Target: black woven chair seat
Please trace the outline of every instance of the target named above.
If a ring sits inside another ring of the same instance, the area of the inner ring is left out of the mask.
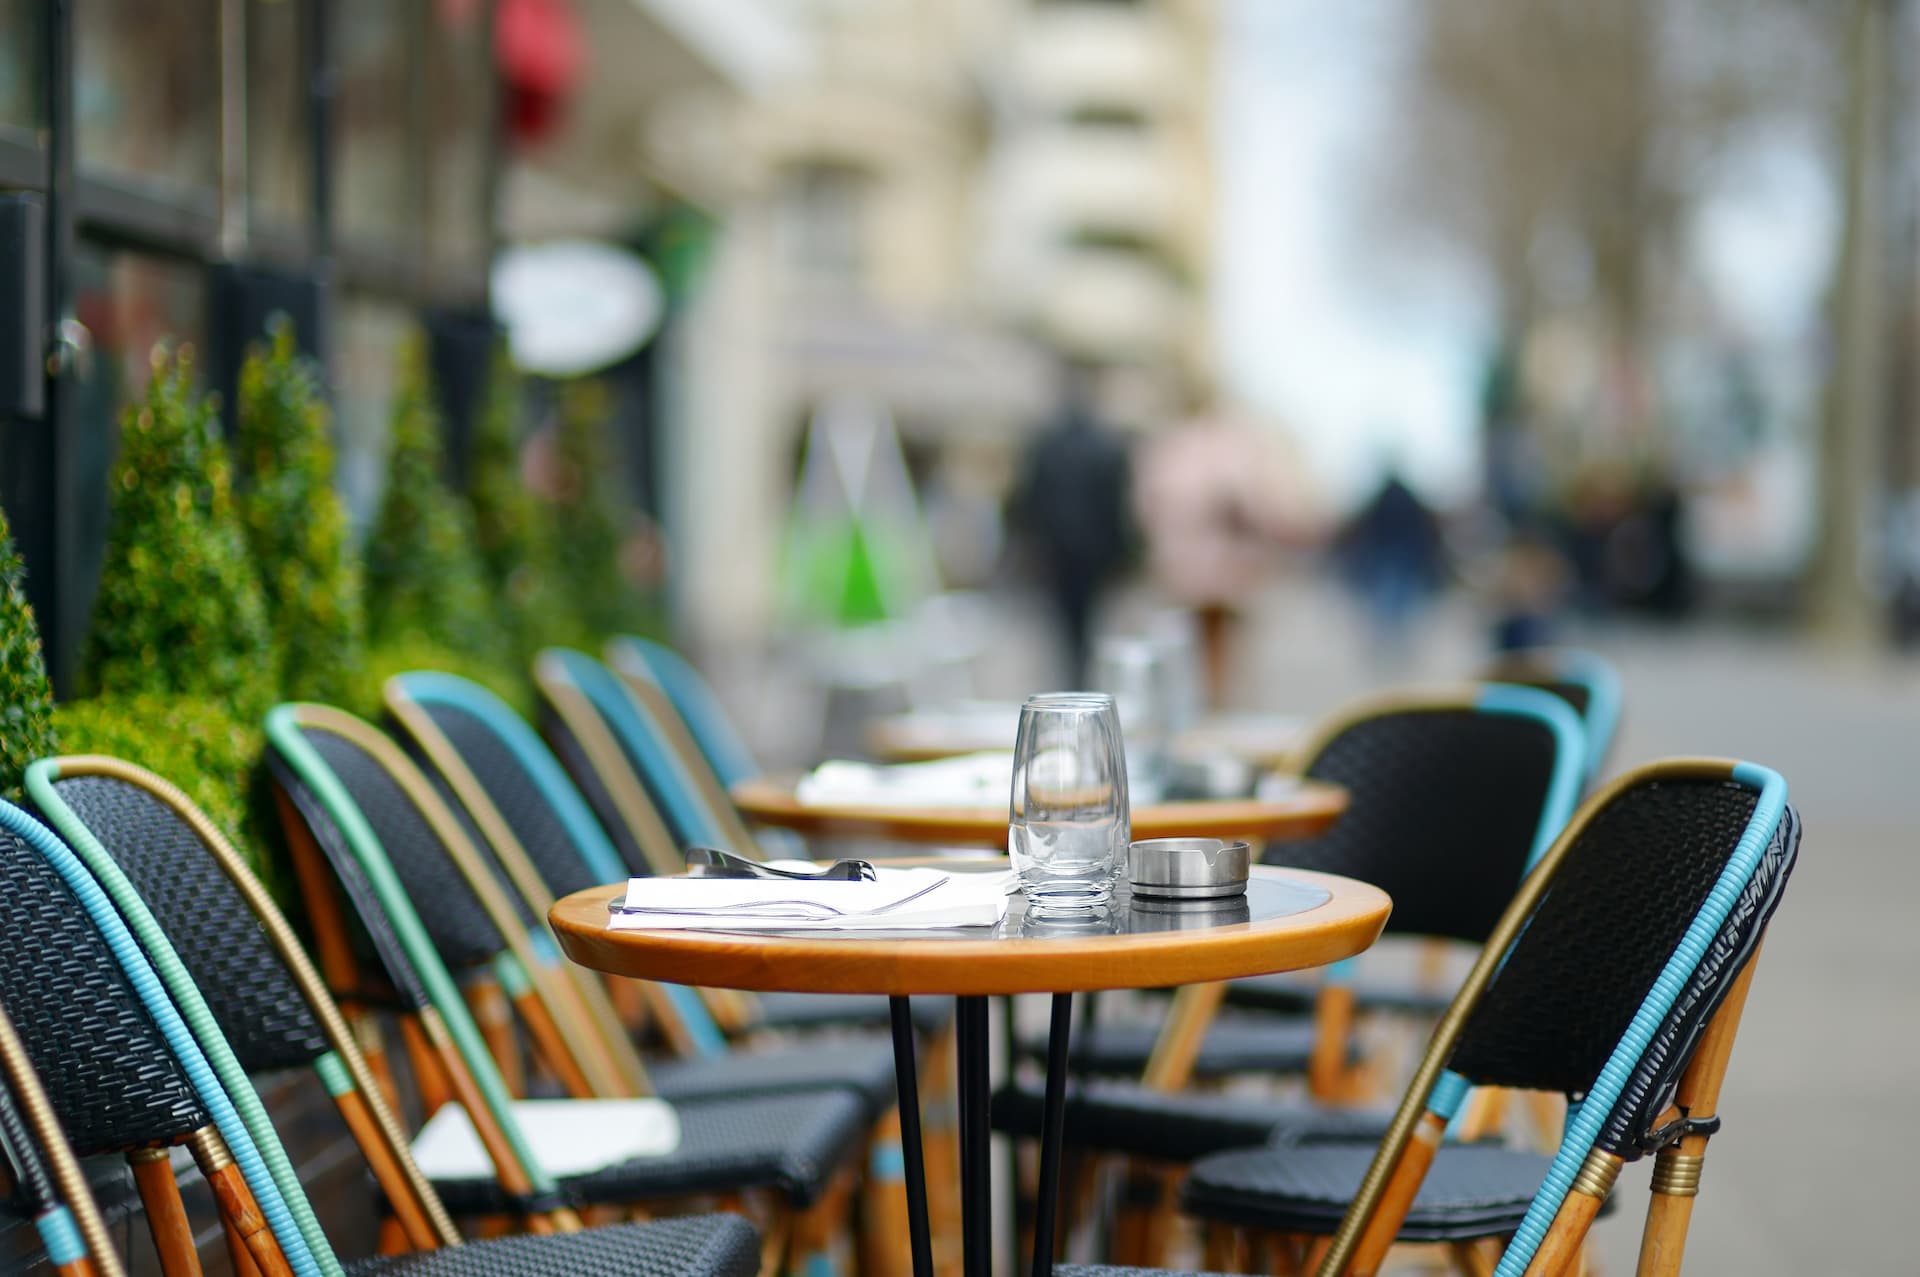
[[[1311,1012],[1320,987],[1320,981],[1291,973],[1282,973],[1231,981],[1228,986],[1225,1002],[1233,1006],[1280,1013],[1303,1014]],[[1444,1013],[1453,997],[1452,990],[1425,990],[1407,985],[1362,980],[1353,985],[1354,1004],[1357,1010],[1436,1017]]]
[[[643,1224],[619,1224],[572,1233],[542,1236],[526,1235],[471,1242],[459,1247],[395,1256],[375,1256],[346,1266],[349,1277],[600,1277],[753,1277],[760,1265],[759,1243],[753,1227],[737,1215],[709,1215],[660,1220]]]
[[[1068,1265],[1056,1264],[1052,1270],[1056,1277],[1175,1277],[1166,1270],[1096,1264],[1092,1265]],[[1222,1277],[1223,1275],[1209,1272],[1184,1272],[1176,1277]]]
[[[1073,1148],[1173,1162],[1187,1162],[1216,1153],[1262,1145],[1281,1139],[1297,1143],[1344,1141],[1376,1144],[1384,1135],[1393,1114],[1384,1110],[1344,1110],[1285,1100],[1213,1093],[1156,1092],[1132,1083],[1096,1082],[1075,1088],[1067,1097],[1064,1140]],[[992,1116],[995,1129],[1020,1136],[1039,1137],[1045,1092],[1037,1080],[1005,1086],[993,1096]]]
[[[1208,1029],[1194,1069],[1196,1077],[1211,1078],[1240,1073],[1298,1073],[1305,1069],[1314,1046],[1315,1028],[1310,1020],[1286,1020],[1262,1016],[1222,1015]],[[1069,1048],[1073,1068],[1094,1074],[1138,1076],[1144,1069],[1161,1030],[1160,1023],[1101,1022],[1089,1029],[1074,1032]],[[1044,1059],[1048,1047],[1045,1033],[1022,1036],[1021,1051],[1031,1058]]]
[[[1334,1232],[1375,1154],[1374,1146],[1330,1143],[1241,1150],[1203,1158],[1192,1164],[1181,1195],[1185,1212],[1219,1222],[1291,1232],[1322,1234]],[[1439,1149],[1398,1236],[1409,1241],[1461,1240],[1511,1232],[1521,1221],[1551,1162],[1546,1156],[1492,1145],[1446,1145]]]
[[[758,1026],[775,1029],[806,1029],[843,1025],[885,1027],[891,1023],[888,999],[880,996],[838,994],[764,993],[757,996],[760,1012]],[[943,1028],[952,1018],[954,999],[943,997],[924,997],[912,1000],[911,1013],[915,1027],[921,1034],[931,1034]]]
[[[866,1109],[858,1096],[846,1091],[824,1090],[804,1094],[754,1097],[726,1101],[676,1104],[682,1138],[676,1151],[659,1157],[634,1159],[587,1174],[560,1180],[567,1199],[576,1206],[617,1205],[670,1196],[762,1189],[778,1190],[797,1208],[811,1204],[865,1136],[867,1127]],[[501,1213],[513,1206],[497,1182],[489,1178],[433,1181],[450,1211],[458,1215]]]
[[[660,1096],[676,1102],[757,1094],[777,1094],[842,1087],[860,1096],[870,1115],[894,1104],[895,1072],[891,1043],[861,1039],[852,1041],[804,1043],[757,1052],[736,1051],[720,1057],[669,1061],[650,1065],[648,1071]]]

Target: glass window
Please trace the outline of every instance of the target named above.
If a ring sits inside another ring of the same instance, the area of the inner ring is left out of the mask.
[[[172,0],[161,6],[146,0],[89,0],[75,6],[77,159],[83,170],[120,173],[209,188],[217,183],[219,73],[217,0]]]
[[[39,68],[41,41],[37,18],[40,0],[0,0],[0,124],[30,129],[38,125],[41,115]]]
[[[780,192],[776,228],[782,262],[790,276],[800,283],[821,286],[856,287],[865,271],[865,224],[871,180],[865,171],[845,164],[825,162],[801,165],[791,171]]]
[[[103,555],[109,507],[109,472],[118,437],[118,421],[127,404],[144,394],[151,374],[150,351],[159,340],[191,344],[199,354],[201,379],[204,384],[206,293],[204,269],[198,265],[130,252],[115,252],[82,242],[74,260],[75,314],[92,332],[92,357],[82,365],[70,427],[73,509],[79,565],[80,616],[87,615]]]
[[[452,266],[484,269],[487,246],[486,167],[493,98],[492,48],[487,36],[484,5],[478,0],[444,0],[435,6],[436,23],[429,44],[427,60],[430,110],[428,148],[431,164],[431,243],[435,259]]]
[[[248,0],[246,21],[247,63],[247,198],[250,223],[256,226],[290,228],[308,225],[310,168],[306,133],[305,80],[300,34],[300,6],[297,0]]]
[[[337,481],[354,523],[363,528],[372,522],[384,484],[397,351],[414,321],[407,307],[358,294],[346,294],[335,308],[333,342],[334,399],[338,450]]]
[[[406,30],[410,5],[387,0],[341,0],[335,11],[339,91],[335,130],[337,199],[336,222],[344,238],[400,249],[409,244],[407,230],[412,203],[408,185],[409,95]]]

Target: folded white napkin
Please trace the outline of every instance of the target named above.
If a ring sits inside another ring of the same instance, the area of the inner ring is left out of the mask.
[[[533,1159],[552,1176],[584,1175],[638,1157],[658,1157],[675,1152],[680,1141],[680,1124],[669,1102],[656,1098],[586,1100],[516,1100],[510,1110],[527,1140]],[[457,1101],[442,1105],[411,1144],[414,1159],[428,1179],[490,1178],[496,1173],[467,1112]]]
[[[611,929],[688,929],[808,931],[928,929],[995,926],[1008,907],[1007,873],[949,873],[934,869],[882,869],[878,881],[851,882],[705,878],[638,878],[631,880],[623,907],[610,918]]]
[[[880,765],[838,760],[823,763],[796,785],[796,799],[806,805],[851,804],[874,806],[1007,807],[1010,795],[1014,755],[1009,751],[991,751],[920,763]]]

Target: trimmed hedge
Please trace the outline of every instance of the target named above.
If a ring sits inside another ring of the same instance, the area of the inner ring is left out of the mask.
[[[33,760],[56,752],[51,691],[46,672],[36,620],[24,590],[25,565],[18,554],[4,512],[0,510],[0,797],[18,802],[24,770]]]

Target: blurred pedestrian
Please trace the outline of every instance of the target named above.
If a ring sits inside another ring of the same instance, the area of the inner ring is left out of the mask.
[[[1413,623],[1443,583],[1445,572],[1443,544],[1438,518],[1390,465],[1374,495],[1351,517],[1337,539],[1335,549],[1342,571],[1358,594],[1371,626],[1379,655],[1390,662],[1403,658]]]
[[[1094,400],[1093,369],[1077,363],[1064,367],[1060,403],[1053,421],[1033,438],[1011,505],[1011,521],[1027,538],[1059,622],[1067,658],[1069,687],[1082,687],[1086,683],[1093,616],[1105,587],[1130,556],[1131,530],[1127,507],[1130,468],[1126,447],[1100,418]]]
[[[1259,434],[1215,414],[1197,416],[1154,438],[1142,452],[1135,492],[1135,510],[1147,537],[1150,570],[1160,592],[1195,615],[1205,668],[1208,706],[1218,710],[1226,705],[1239,619],[1258,599],[1275,567],[1278,547],[1289,533],[1286,478],[1273,451]]]

